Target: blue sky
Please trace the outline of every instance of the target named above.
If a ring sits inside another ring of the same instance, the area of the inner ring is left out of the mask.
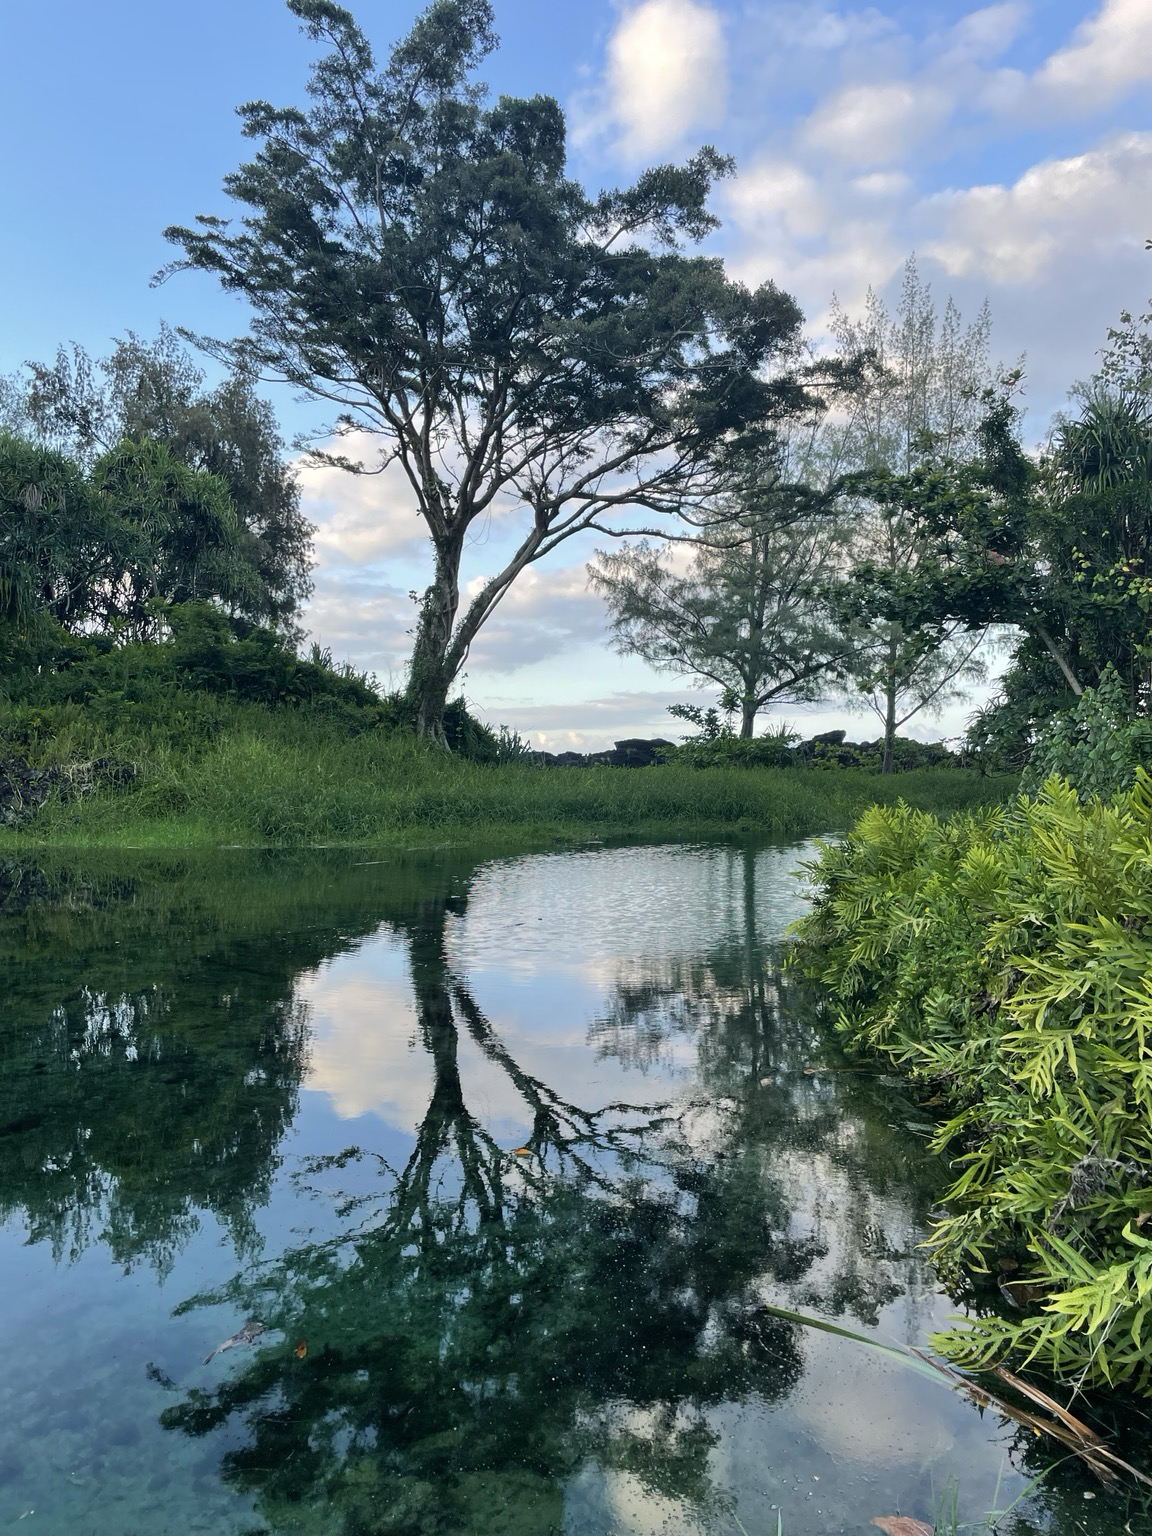
[[[581,5],[495,0],[503,46],[484,71],[496,90],[554,93],[569,109],[575,171],[594,187],[627,179],[643,166],[711,141],[737,157],[739,173],[716,200],[725,226],[714,244],[749,282],[772,277],[797,295],[816,334],[834,292],[851,310],[870,285],[890,293],[911,250],[941,302],[952,293],[967,314],[990,298],[996,355],[1010,361],[1026,351],[1030,430],[1037,439],[1071,381],[1090,372],[1106,328],[1123,308],[1142,309],[1152,291],[1152,95],[1152,0],[846,5],[760,0],[587,0]],[[204,0],[183,8],[133,0],[40,0],[0,10],[0,56],[5,62],[0,137],[0,373],[73,339],[98,352],[128,328],[150,335],[160,320],[224,334],[243,329],[243,309],[196,275],[151,290],[148,278],[168,255],[160,230],[202,211],[227,211],[218,183],[243,155],[233,108],[248,97],[299,101],[311,51],[279,0]],[[568,546],[515,590],[472,656],[466,691],[484,711],[550,745],[587,744],[664,730],[664,703],[692,695],[683,683],[614,656],[605,645],[600,604],[584,590],[585,549]],[[310,623],[320,639],[384,676],[399,676],[413,610],[405,594],[425,578],[419,532],[398,488],[312,473],[304,479],[321,561]],[[382,54],[416,12],[407,1],[364,0],[351,8]],[[275,402],[289,431],[320,423],[321,413],[286,397]],[[470,577],[479,578],[501,541],[499,528],[471,551]]]

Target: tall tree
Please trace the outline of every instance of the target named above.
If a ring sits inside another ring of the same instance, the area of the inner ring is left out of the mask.
[[[846,535],[843,523],[830,514],[826,500],[802,487],[772,478],[692,540],[654,547],[646,542],[611,553],[600,552],[588,571],[591,584],[607,598],[614,641],[621,652],[640,656],[652,666],[713,683],[722,690],[722,702],[740,711],[740,737],[752,738],[758,714],[771,704],[814,700],[827,690],[831,674],[848,661],[850,645],[833,612],[832,593]]]
[[[991,321],[987,304],[967,327],[951,298],[941,318],[913,258],[908,260],[895,314],[870,290],[861,316],[852,317],[835,305],[831,329],[842,350],[871,358],[874,364],[843,414],[825,427],[823,451],[837,470],[876,475],[908,475],[930,457],[953,463],[975,454],[984,392],[995,382],[988,355]],[[874,712],[883,725],[885,772],[891,769],[893,743],[898,728],[922,711],[935,712],[945,703],[964,696],[964,684],[985,675],[980,653],[984,633],[971,633],[958,619],[942,629],[908,628],[897,619],[867,612],[857,603],[848,608],[857,636],[856,664],[848,699]],[[914,519],[905,515],[897,502],[857,494],[852,505],[855,560],[903,577],[927,556]],[[858,493],[870,480],[855,480]]]
[[[213,216],[167,233],[184,253],[174,266],[210,271],[255,310],[251,334],[238,342],[209,344],[218,355],[279,377],[336,407],[336,431],[368,431],[380,448],[375,461],[329,458],[359,473],[395,462],[402,466],[431,543],[435,569],[420,606],[408,683],[421,735],[442,741],[444,702],[476,636],[521,570],[621,508],[670,513],[717,492],[718,447],[793,410],[803,388],[785,368],[802,319],[793,301],[770,283],[752,292],[726,279],[720,261],[678,251],[716,227],[706,198],[731,163],[706,147],[684,165],[650,168],[632,187],[591,197],[567,175],[563,111],[550,97],[487,99],[473,75],[496,42],[490,0],[434,0],[380,70],[352,15],[329,0],[287,0],[309,37],[331,49],[313,68],[307,110],[252,102],[240,109],[245,132],[260,148],[224,185],[247,212],[238,227]],[[471,529],[498,512],[518,531],[513,551],[461,611],[461,562]]]
[[[23,395],[10,403],[24,428],[87,464],[127,440],[138,443],[148,439],[165,446],[177,462],[222,479],[235,509],[237,530],[234,564],[247,566],[254,578],[233,584],[230,610],[249,620],[289,627],[311,591],[311,526],[301,512],[298,481],[286,460],[271,405],[257,395],[251,373],[236,367],[216,388],[207,388],[204,374],[170,329],[163,326],[153,343],[131,334],[117,342],[110,356],[94,361],[82,347],[60,348],[52,364],[32,363]],[[8,381],[11,394],[18,381]]]
[[[973,745],[1014,762],[1026,759],[1038,728],[1054,714],[1070,708],[1086,687],[1096,688],[1112,667],[1134,715],[1152,714],[1152,400],[1106,366],[1095,379],[1074,391],[1074,408],[1060,417],[1034,472],[1027,504],[1027,540],[1003,571],[1012,584],[1009,609],[1020,631],[996,701],[978,716],[972,731]]]
[[[60,451],[0,433],[0,618],[20,631],[46,617],[66,629],[117,631],[138,637],[156,628],[155,604],[210,599],[241,610],[254,606],[259,598],[258,578],[239,554],[238,524],[226,485],[219,477],[187,467],[161,443],[126,441],[95,459],[88,470]]]
[[[100,590],[113,580],[134,551],[135,541],[91,487],[79,465],[61,453],[0,432],[0,621],[22,630],[46,613],[59,623],[84,622],[92,616]]]

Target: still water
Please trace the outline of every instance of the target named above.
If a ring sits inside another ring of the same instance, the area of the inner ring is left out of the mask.
[[[776,1318],[763,1303],[795,1309],[885,1341],[919,1343],[960,1305],[943,1293],[919,1246],[947,1171],[926,1152],[923,1116],[890,1078],[847,1068],[821,1033],[810,997],[778,966],[785,927],[803,908],[799,847],[674,845],[477,860],[441,850],[65,862],[0,866],[0,1301],[0,1529],[56,1536],[306,1533],[310,1536],[741,1536],[866,1536],[876,1515],[974,1522],[1014,1504],[1000,1531],[1098,1536],[1151,1530],[1129,1501],[1065,1464],[1019,1498],[1054,1452],[880,1351]],[[249,1322],[249,1339],[205,1358]]]

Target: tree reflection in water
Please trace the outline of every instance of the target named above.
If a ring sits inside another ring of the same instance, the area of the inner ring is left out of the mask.
[[[595,892],[612,888],[615,853],[485,866],[463,856],[416,854],[361,868],[345,853],[141,863],[76,872],[0,864],[0,981],[7,1005],[0,1037],[0,1208],[66,1260],[96,1245],[130,1270],[114,1325],[100,1320],[81,1368],[76,1333],[18,1350],[8,1374],[28,1430],[27,1502],[68,1530],[91,1505],[86,1484],[49,1495],[65,1446],[120,1503],[96,1530],[148,1529],[158,1466],[184,1469],[189,1512],[223,1514],[217,1475],[274,1531],[330,1536],[597,1533],[630,1527],[614,1501],[636,1492],[638,1529],[734,1531],[736,1494],[763,1515],[794,1459],[838,1455],[843,1424],[865,1428],[837,1482],[841,1524],[856,1518],[862,1477],[912,1465],[922,1484],[936,1473],[912,1398],[899,1451],[874,1452],[902,1386],[873,1406],[861,1355],[834,1355],[759,1307],[763,1300],[920,1337],[930,1284],[914,1246],[943,1177],[902,1122],[915,1114],[891,1089],[827,1056],[807,1002],[775,965],[755,877],[773,858],[737,850],[636,851],[635,917],[651,896],[687,915],[678,940],[657,926],[600,945],[589,973],[609,995],[582,1022],[626,1102],[596,1102],[548,1066],[539,1039],[496,1029],[472,935],[488,933],[503,978],[519,915],[556,902],[563,939],[539,938],[540,976],[571,975],[602,915]],[[398,1158],[355,1149],[317,1158],[287,1179],[285,1135],[297,1123],[332,1147],[330,1111],[299,1095],[314,1044],[305,980],[382,929],[406,947],[418,1048],[432,1068],[410,1145]],[[151,1296],[148,1272],[225,1275],[208,1219],[220,1223],[241,1263],[239,1276],[180,1310],[221,1302],[267,1327],[253,1351],[226,1355],[214,1388],[188,1390],[142,1368],[153,1349],[177,1375],[219,1337],[216,1319],[174,1326],[163,1305],[151,1307],[150,1343],[132,1356],[133,1306]],[[939,1414],[977,1498],[989,1497],[1000,1455],[973,1414]],[[524,1155],[493,1132],[464,1063],[479,1056],[519,1100]],[[319,1230],[281,1252],[283,1223],[317,1207],[293,1201],[293,1183],[324,1197]],[[122,1452],[165,1390],[167,1435]],[[63,1379],[87,1416],[60,1441],[55,1393]],[[793,1489],[788,1529],[827,1529]],[[1084,1507],[1072,1476],[1046,1496],[1063,1512]],[[732,1472],[737,1420],[753,1463]],[[697,907],[706,913],[707,940],[687,943]],[[119,1374],[106,1374],[101,1340],[118,1352]]]
[[[584,1467],[631,1472],[650,1493],[677,1500],[704,1519],[724,1502],[711,1483],[712,1407],[752,1396],[770,1402],[789,1392],[802,1374],[801,1346],[791,1327],[756,1309],[764,1294],[796,1291],[830,1249],[820,1230],[797,1232],[788,1191],[773,1169],[783,1153],[834,1159],[845,1140],[844,1110],[802,1074],[814,1048],[810,1027],[781,1007],[780,976],[765,968],[749,860],[744,931],[709,957],[656,967],[640,984],[626,979],[593,1033],[600,1048],[632,1063],[687,1030],[698,1043],[697,1089],[674,1104],[580,1106],[516,1062],[453,965],[445,932],[449,914],[463,915],[468,894],[462,885],[388,916],[407,941],[420,1040],[433,1066],[431,1095],[406,1164],[395,1169],[357,1148],[313,1164],[315,1176],[359,1164],[342,1235],[302,1246],[191,1306],[227,1299],[281,1334],[213,1390],[194,1390],[164,1413],[165,1426],[197,1436],[231,1422],[243,1444],[225,1455],[224,1477],[255,1496],[271,1529],[342,1533],[559,1532],[564,1491]],[[520,1152],[499,1144],[468,1105],[458,1059],[462,1039],[473,1041],[516,1089],[532,1128]],[[833,1270],[834,1308],[871,1316],[897,1290],[882,1242],[870,1267],[865,1248],[853,1269]],[[877,1221],[878,1194],[858,1176],[859,1222]],[[379,1185],[363,1191],[366,1162],[377,1164]]]

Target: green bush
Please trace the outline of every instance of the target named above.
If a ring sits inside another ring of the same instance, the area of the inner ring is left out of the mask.
[[[788,767],[793,761],[791,745],[797,738],[786,729],[747,739],[731,735],[702,736],[685,741],[683,745],[664,751],[665,760],[696,768],[724,767],[765,768]]]
[[[846,731],[834,730],[804,740],[784,726],[749,739],[740,738],[723,724],[715,710],[695,712],[703,718],[705,728],[681,744],[662,753],[664,760],[698,768],[726,766],[756,768],[799,766],[824,770],[859,769],[880,774],[884,760],[884,740],[857,743],[846,740]],[[911,739],[896,737],[893,744],[893,771],[904,773],[927,768],[961,766],[959,758],[942,743],[921,743]],[[672,706],[669,712],[684,711],[688,706]]]
[[[1029,793],[1056,775],[1075,783],[1081,793],[1105,798],[1131,785],[1137,767],[1152,761],[1152,720],[1132,717],[1129,695],[1114,668],[1108,666],[1096,688],[1086,688],[1073,709],[1055,715],[1039,733],[1028,767],[1022,778],[1022,788]]]
[[[838,1028],[853,1047],[878,1051],[921,1084],[929,1101],[948,1106],[934,1145],[951,1156],[956,1175],[931,1243],[941,1270],[999,1277],[1003,1294],[1023,1309],[1009,1317],[990,1284],[987,1313],[938,1338],[938,1345],[958,1363],[982,1366],[1009,1356],[1036,1361],[1061,1377],[1152,1391],[1152,781],[1141,769],[1132,787],[1111,801],[1081,800],[1065,780],[1050,780],[1036,798],[943,821],[902,804],[868,809],[844,843],[826,848],[810,869],[816,892],[812,913],[798,925],[800,963],[835,999]]]
[[[5,678],[5,692],[13,702],[42,706],[77,704],[113,710],[117,702],[148,705],[159,710],[180,706],[189,695],[208,694],[274,706],[318,705],[338,713],[340,709],[367,712],[359,725],[376,724],[381,717],[381,700],[366,678],[349,668],[332,667],[330,660],[304,660],[275,632],[229,619],[220,609],[201,602],[167,606],[162,612],[170,635],[163,641],[140,641],[117,644],[110,635],[74,636],[58,632],[51,654],[37,655],[35,665],[10,668]]]

